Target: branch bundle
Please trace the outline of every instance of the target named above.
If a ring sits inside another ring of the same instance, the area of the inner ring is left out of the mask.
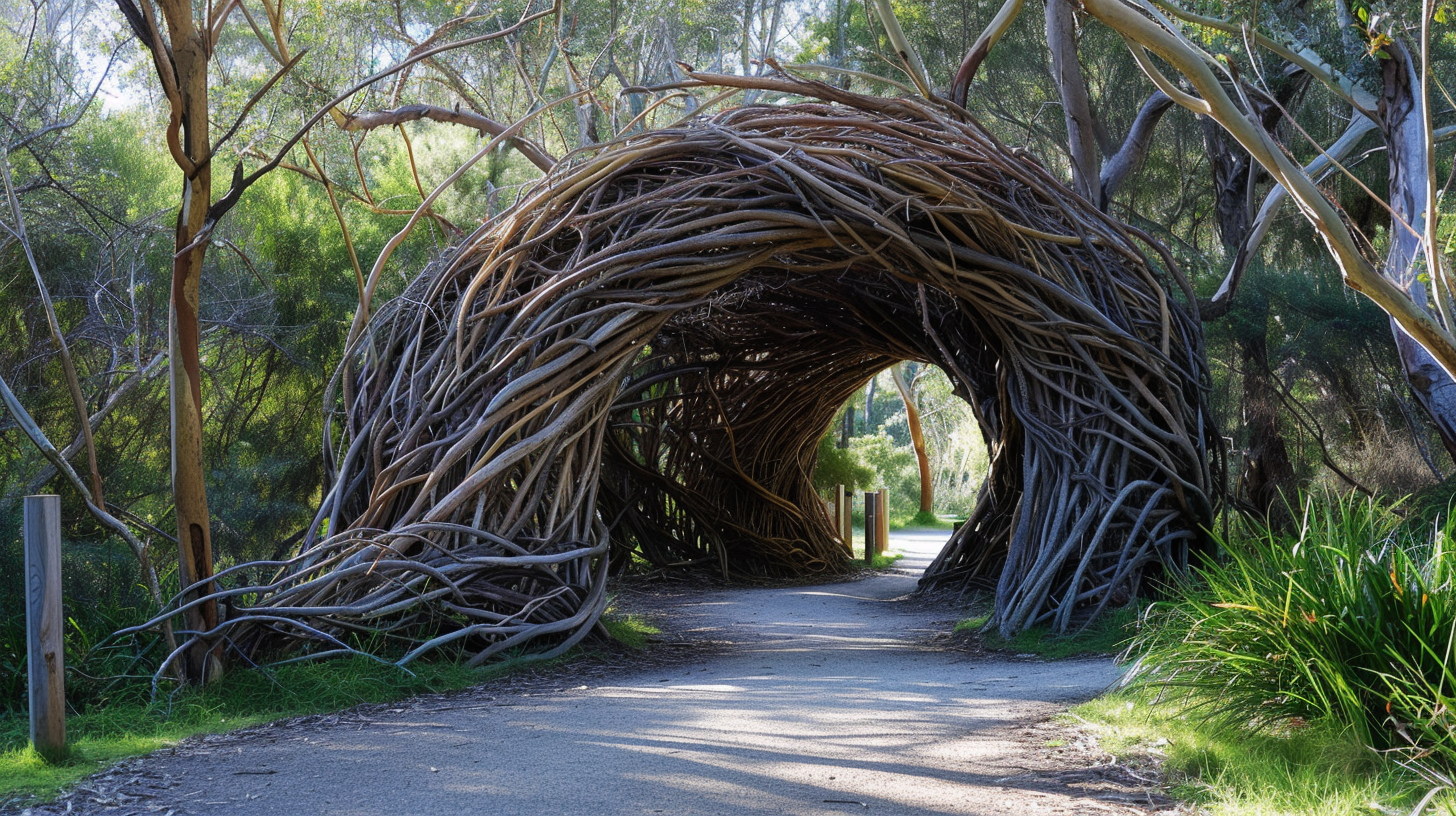
[[[731,575],[786,575],[848,568],[811,483],[816,442],[851,391],[892,362],[909,359],[941,366],[975,409],[992,448],[992,474],[977,509],[925,576],[931,586],[997,582],[996,620],[1005,632],[1048,620],[1065,628],[1076,615],[1127,596],[1150,568],[1181,567],[1212,513],[1216,440],[1205,405],[1207,373],[1198,326],[1169,290],[1193,302],[1177,271],[1151,263],[1134,238],[1028,158],[1002,146],[963,114],[918,102],[864,98],[820,84],[772,78],[761,82],[821,101],[740,108],[677,128],[628,138],[563,161],[519,205],[454,250],[375,317],[353,365],[358,374],[319,518],[297,557],[223,625],[242,649],[301,636],[342,645],[350,633],[382,633],[410,644],[409,656],[450,644],[480,660],[533,639],[563,650],[589,630],[602,610],[607,563],[635,553],[655,564],[705,563]]]

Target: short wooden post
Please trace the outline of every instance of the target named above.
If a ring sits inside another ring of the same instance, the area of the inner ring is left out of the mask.
[[[852,556],[853,548],[853,507],[854,497],[852,491],[846,491],[841,513],[840,526],[846,547]]]
[[[889,529],[888,490],[882,487],[878,492],[878,504],[879,510],[878,517],[879,523],[877,541],[877,554],[883,554],[888,548]]]
[[[877,551],[877,542],[879,526],[879,493],[872,491],[866,491],[864,495],[865,509],[865,522],[864,526],[865,534],[864,557],[866,565],[872,565]]]
[[[56,495],[25,496],[23,504],[23,524],[28,645],[28,667],[31,740],[36,751],[48,760],[57,761],[66,755],[63,626],[61,595],[61,569],[60,500]]]

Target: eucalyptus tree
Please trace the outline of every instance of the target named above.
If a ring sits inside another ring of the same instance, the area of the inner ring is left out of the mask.
[[[286,161],[300,146],[335,200],[334,193],[305,140],[313,127],[328,116],[342,129],[363,129],[356,116],[339,107],[362,90],[377,88],[408,69],[450,50],[501,39],[557,14],[559,5],[528,6],[504,26],[495,15],[466,14],[441,23],[432,35],[399,57],[391,67],[349,80],[341,91],[295,80],[294,92],[327,100],[313,109],[276,105],[278,94],[289,88],[285,81],[309,53],[290,42],[294,28],[283,0],[261,0],[262,15],[240,0],[226,0],[199,13],[187,0],[116,0],[120,13],[148,57],[163,94],[168,120],[163,139],[182,181],[174,233],[169,312],[172,494],[176,520],[182,602],[179,609],[187,619],[188,646],[177,653],[183,676],[192,683],[216,678],[221,668],[221,644],[212,637],[221,620],[213,592],[214,561],[206,479],[199,313],[205,260],[219,223],[238,203],[246,190]],[[360,291],[355,326],[367,319],[379,263],[367,281],[357,259],[354,270]],[[222,79],[245,83],[251,94],[218,99],[213,94]],[[519,137],[519,131],[477,116],[469,124],[502,136]],[[232,160],[226,189],[214,189],[214,166]],[[485,29],[484,33],[450,36],[471,23]],[[388,125],[408,118],[397,112],[376,117]],[[260,54],[273,62],[271,70],[258,70]],[[219,135],[213,132],[213,119],[230,123]],[[347,238],[347,228],[336,201],[334,209]],[[420,119],[439,113],[426,105]],[[254,45],[245,49],[235,44],[238,37]]]
[[[1224,19],[1200,15],[1169,2],[1139,5],[1119,0],[1089,0],[1082,8],[1122,37],[1150,79],[1179,104],[1216,121],[1280,187],[1269,195],[1260,217],[1267,219],[1285,196],[1291,197],[1319,232],[1348,286],[1366,295],[1389,314],[1410,384],[1441,430],[1449,450],[1456,451],[1451,432],[1456,403],[1449,372],[1456,369],[1456,340],[1449,331],[1450,267],[1437,242],[1435,149],[1440,137],[1430,103],[1440,84],[1437,61],[1431,31],[1445,21],[1447,13],[1429,0],[1387,14],[1336,2],[1337,18],[1355,27],[1366,52],[1381,68],[1355,76],[1337,66],[1346,60],[1325,55],[1284,20],[1252,17]],[[1340,141],[1316,146],[1325,160],[1298,167],[1284,146],[1256,123],[1255,101],[1276,99],[1267,81],[1256,70],[1240,71],[1240,61],[1249,68],[1253,52],[1270,52],[1289,63],[1291,72],[1305,72],[1351,110],[1355,120]],[[1374,261],[1371,239],[1355,233],[1314,179],[1324,166],[1335,165],[1357,142],[1366,119],[1382,134],[1389,164],[1388,208],[1392,220],[1383,263]],[[1198,39],[1201,32],[1220,32],[1243,44],[1243,52],[1226,51],[1214,56]],[[1230,297],[1238,282],[1234,274],[1221,297]],[[1256,242],[1263,236],[1257,223],[1247,240]]]

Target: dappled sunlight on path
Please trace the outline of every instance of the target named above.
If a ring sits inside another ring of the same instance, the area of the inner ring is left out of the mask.
[[[895,572],[852,582],[806,587],[710,591],[688,597],[665,613],[675,638],[732,642],[722,653],[692,664],[624,676],[608,685],[496,697],[420,713],[406,707],[358,726],[294,732],[158,762],[182,780],[176,805],[186,812],[226,814],[683,814],[976,814],[1108,813],[1108,806],[1025,786],[1026,725],[1070,702],[1093,696],[1117,677],[1105,659],[1054,663],[996,660],[925,648],[925,637],[948,628],[950,620],[895,600],[914,590],[917,570],[946,536],[939,531],[894,537],[907,556]]]

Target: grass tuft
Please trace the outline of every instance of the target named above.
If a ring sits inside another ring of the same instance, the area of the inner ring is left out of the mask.
[[[872,562],[868,567],[879,570],[888,568],[904,557],[903,553],[895,552],[878,553],[873,557]]]
[[[993,650],[1035,655],[1048,659],[1062,659],[1080,656],[1117,654],[1122,651],[1134,634],[1138,613],[1133,607],[1110,609],[1081,631],[1064,635],[1055,633],[1047,627],[1029,627],[1007,640],[994,631],[983,631],[990,617],[986,614],[959,621],[953,631],[957,634],[978,637],[982,645]]]
[[[622,615],[611,613],[603,617],[602,622],[608,633],[614,640],[634,650],[640,651],[647,648],[650,637],[660,634],[661,630],[639,615]]]
[[[1452,526],[1408,528],[1388,509],[1361,498],[1307,502],[1299,534],[1289,536],[1258,528],[1222,544],[1221,558],[1207,560],[1191,579],[1175,587],[1172,600],[1153,605],[1130,652],[1138,658],[1134,678],[1139,685],[1180,694],[1203,715],[1264,732],[1298,722],[1328,721],[1371,749],[1388,750],[1447,773],[1456,768],[1456,557]]]

